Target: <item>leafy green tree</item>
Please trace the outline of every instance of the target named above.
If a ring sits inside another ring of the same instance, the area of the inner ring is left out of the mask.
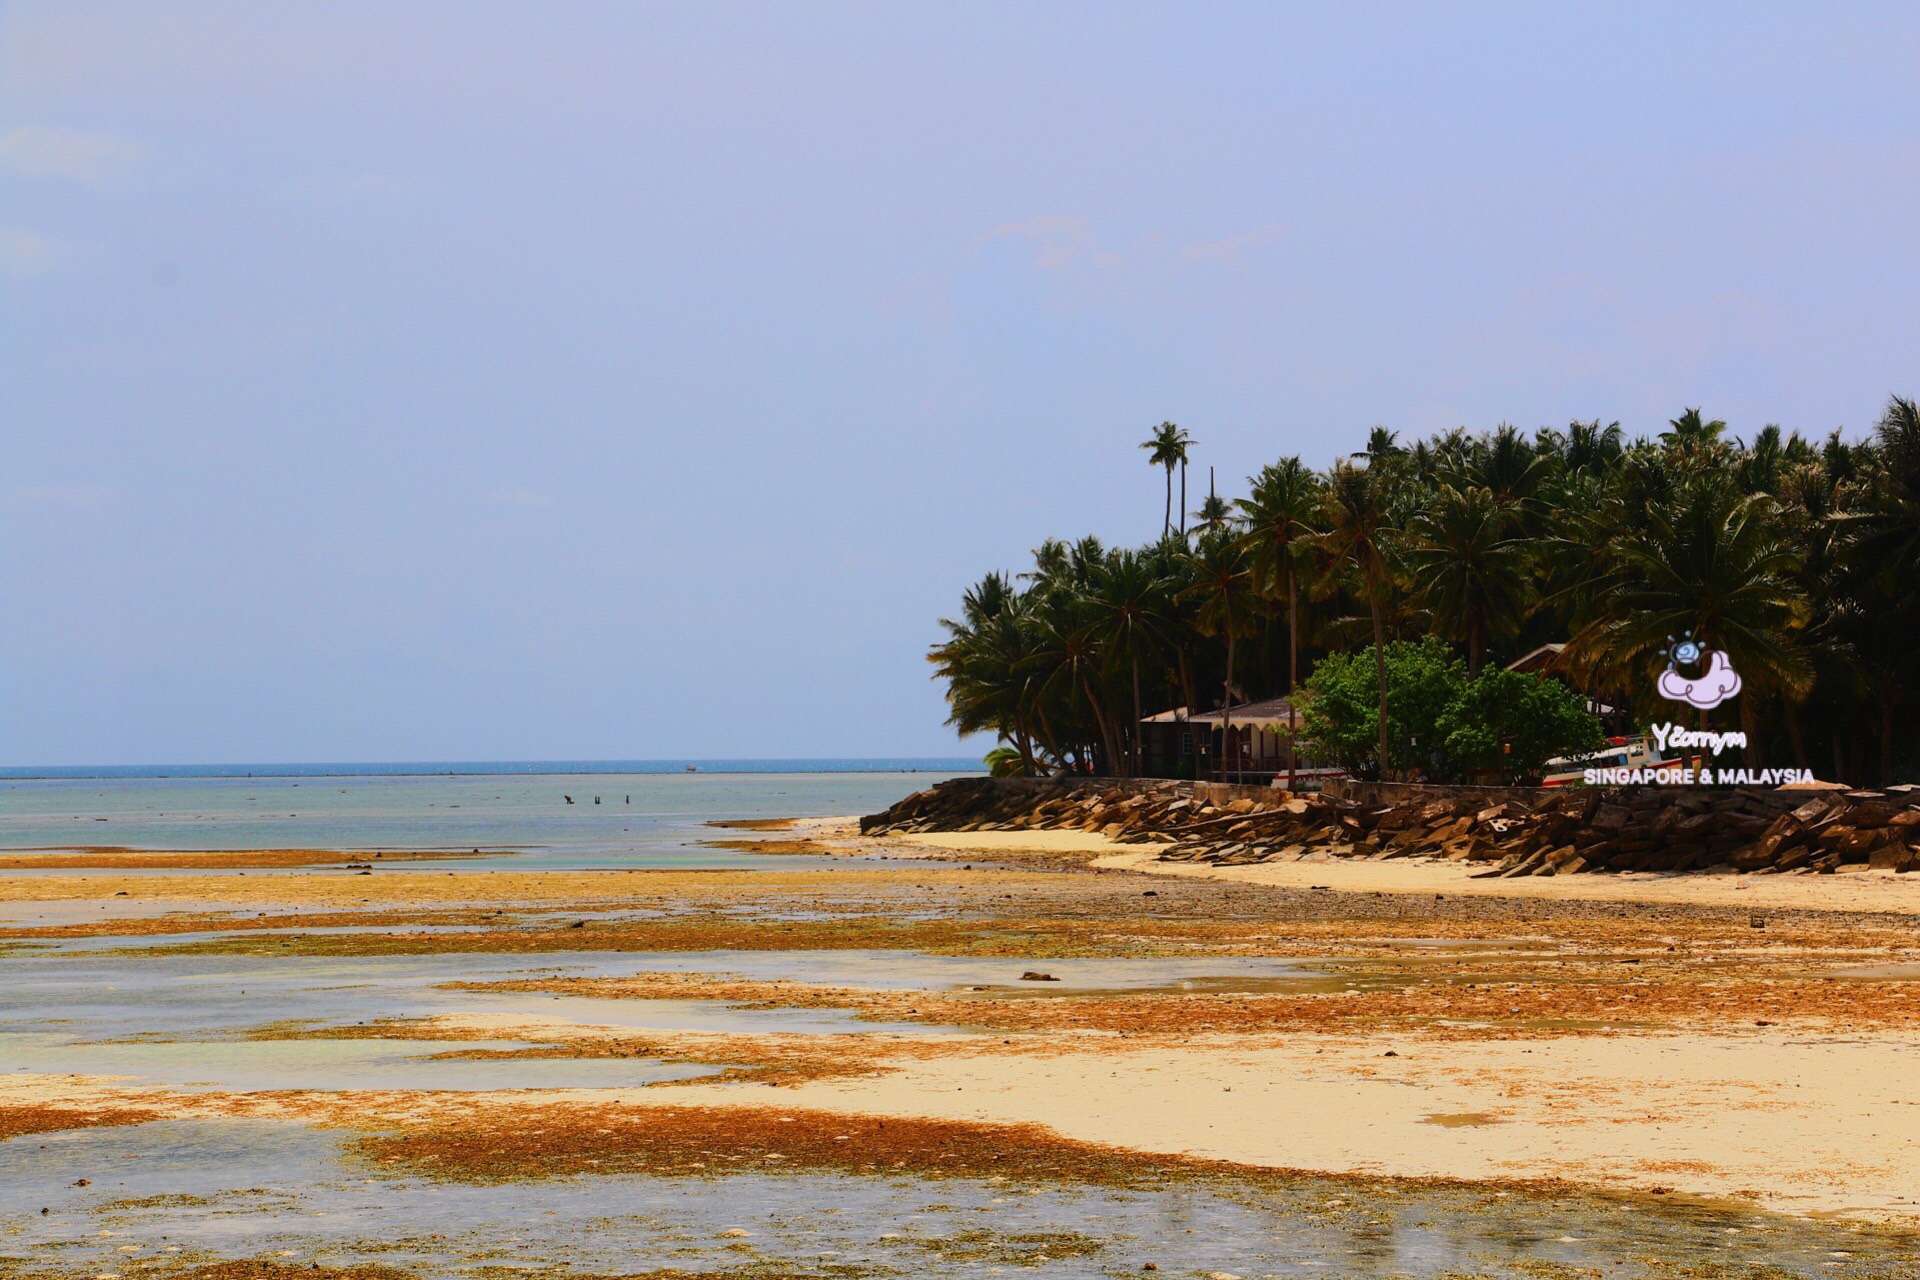
[[[1556,680],[1492,667],[1463,684],[1443,716],[1443,748],[1450,771],[1457,777],[1475,778],[1492,775],[1511,785],[1538,784],[1550,759],[1601,750],[1607,742],[1598,718],[1587,710],[1585,699]]]
[[[1385,460],[1396,455],[1392,433],[1377,427],[1369,448],[1380,450],[1374,462],[1362,468],[1349,460],[1337,461],[1328,479],[1324,509],[1325,529],[1317,541],[1331,562],[1351,566],[1362,581],[1373,632],[1372,654],[1376,665],[1378,713],[1377,760],[1388,762],[1391,754],[1388,736],[1388,681],[1385,663],[1384,594],[1391,577],[1393,531],[1385,512],[1387,478],[1392,475]]]
[[[1419,642],[1396,641],[1379,650],[1329,654],[1316,666],[1307,683],[1307,700],[1302,715],[1302,730],[1317,757],[1336,763],[1357,776],[1374,778],[1415,773],[1430,780],[1448,772],[1444,751],[1447,711],[1466,681],[1464,665],[1439,638],[1429,637]],[[1384,670],[1389,693],[1384,702],[1378,697],[1377,672]],[[1382,707],[1388,708],[1388,719],[1381,721]]]

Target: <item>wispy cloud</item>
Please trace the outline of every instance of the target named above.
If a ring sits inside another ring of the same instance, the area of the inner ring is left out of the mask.
[[[1008,238],[1028,240],[1036,246],[1035,265],[1045,270],[1061,271],[1088,260],[1103,265],[1113,265],[1121,261],[1123,255],[1101,249],[1089,218],[1065,215],[1045,215],[1016,223],[1002,224],[988,233],[987,239]]]
[[[1179,254],[1184,258],[1210,262],[1225,266],[1241,266],[1243,254],[1273,242],[1284,233],[1285,228],[1276,224],[1269,224],[1215,241],[1195,241],[1182,246]]]
[[[38,232],[18,227],[0,227],[0,276],[21,279],[45,275],[58,269],[64,256],[59,242]]]
[[[63,129],[37,125],[22,125],[0,134],[0,172],[27,179],[55,178],[97,188],[113,187],[130,177],[145,157],[145,150],[136,143],[114,134]]]

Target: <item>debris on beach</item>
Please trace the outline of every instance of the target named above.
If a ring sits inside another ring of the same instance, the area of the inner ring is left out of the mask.
[[[860,821],[863,834],[1061,829],[1096,832],[1118,843],[1161,844],[1158,859],[1226,865],[1333,857],[1371,862],[1406,857],[1491,864],[1478,875],[1507,877],[1603,872],[1831,873],[1848,864],[1900,872],[1920,869],[1920,792],[1904,789],[1817,792],[1786,788],[1486,788],[1336,781],[1319,793],[1296,795],[1281,789],[1158,780],[958,778],[937,784]]]

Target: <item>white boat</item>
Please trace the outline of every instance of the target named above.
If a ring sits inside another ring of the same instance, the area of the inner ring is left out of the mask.
[[[1649,769],[1685,764],[1682,760],[1661,760],[1646,736],[1609,738],[1609,746],[1598,751],[1582,755],[1554,758],[1547,762],[1548,773],[1543,777],[1543,785],[1550,787],[1582,782],[1588,769]]]

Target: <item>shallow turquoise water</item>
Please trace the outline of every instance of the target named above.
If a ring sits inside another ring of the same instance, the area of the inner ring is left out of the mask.
[[[890,773],[480,775],[476,776],[38,779],[0,781],[0,849],[118,845],[141,849],[519,850],[540,867],[765,866],[767,859],[703,848],[696,842],[726,834],[704,826],[711,819],[847,815],[874,812],[950,773]]]

